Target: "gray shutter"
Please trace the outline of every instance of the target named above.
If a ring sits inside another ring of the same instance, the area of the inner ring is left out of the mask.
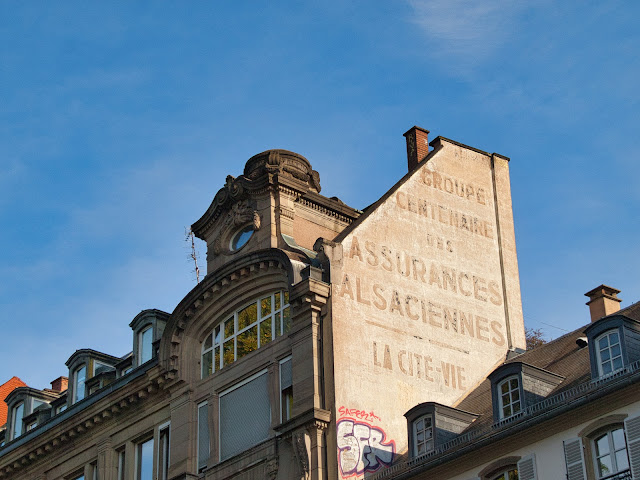
[[[198,471],[206,467],[208,463],[210,455],[210,440],[208,420],[208,404],[205,403],[198,406]]]
[[[567,480],[586,480],[586,474],[585,470],[582,443],[580,438],[574,438],[563,442],[567,474]]]
[[[537,480],[537,473],[535,461],[535,454],[530,455],[522,459],[517,463],[518,475],[519,480]]]
[[[624,421],[626,437],[627,437],[627,448],[629,456],[630,467],[632,475],[632,478],[636,479],[640,478],[640,416],[629,418]]]
[[[266,371],[238,387],[221,394],[220,399],[220,460],[224,460],[245,450],[265,440],[269,437],[271,422],[271,409],[268,388],[268,375]]]
[[[280,364],[280,389],[281,391],[291,386],[292,386],[292,362],[290,358],[288,360]]]

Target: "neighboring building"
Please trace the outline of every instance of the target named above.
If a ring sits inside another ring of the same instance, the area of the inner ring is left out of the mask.
[[[16,388],[21,387],[26,385],[21,379],[15,376],[0,386],[0,447],[3,446],[5,441],[4,436],[5,426],[7,418],[8,409],[5,400],[9,393]]]
[[[593,323],[520,355],[512,355],[453,408],[431,402],[419,404],[405,414],[411,446],[407,459],[371,477],[376,480],[386,479],[501,480],[591,479],[624,480],[640,478],[640,302],[618,311],[618,290],[603,285],[587,293]]]
[[[132,353],[120,358],[88,349],[77,350],[67,361],[69,389],[18,389],[7,398],[9,413],[7,443],[0,451],[0,480],[16,478],[44,479],[326,479],[421,474],[433,468],[430,451],[443,450],[438,461],[448,461],[446,446],[495,427],[490,419],[490,389],[507,385],[507,398],[495,412],[526,411],[538,398],[524,393],[530,379],[539,398],[583,380],[553,369],[537,350],[524,354],[525,340],[511,203],[508,159],[438,137],[429,144],[426,130],[415,127],[406,133],[409,172],[374,204],[360,211],[320,194],[320,176],[303,156],[284,150],[270,150],[250,158],[238,179],[230,175],[192,231],[207,244],[207,276],[169,313],[147,309],[132,319]],[[449,470],[463,476],[492,459],[471,453]],[[601,319],[585,334],[600,336]],[[559,341],[539,349],[550,352]],[[454,478],[442,473],[428,478]]]

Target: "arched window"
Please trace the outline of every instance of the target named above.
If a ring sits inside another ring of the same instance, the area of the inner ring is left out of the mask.
[[[291,327],[289,300],[288,292],[281,291],[260,297],[236,311],[225,320],[216,325],[211,333],[203,341],[201,353],[201,377],[204,378],[241,358],[251,352],[269,343],[278,337],[287,333]]]
[[[595,463],[595,469],[598,480],[608,478],[612,475],[625,471],[629,469],[629,463],[624,430],[623,426],[619,425],[596,436],[593,440],[593,455]]]
[[[617,371],[623,368],[623,361],[621,349],[619,332],[617,329],[612,331],[606,332],[598,337],[596,340],[596,348],[598,364],[599,375],[602,376],[608,375]]]
[[[520,381],[518,376],[511,376],[499,383],[497,387],[497,391],[499,400],[499,409],[500,419],[506,419],[520,412],[522,408],[522,405],[520,395]]]
[[[508,468],[496,475],[492,477],[491,476],[491,480],[518,480],[518,472],[517,468],[513,467],[512,468]]]

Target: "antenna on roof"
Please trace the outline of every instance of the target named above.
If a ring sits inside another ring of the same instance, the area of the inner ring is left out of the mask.
[[[196,276],[196,283],[199,283],[199,270],[197,258],[197,252],[195,246],[194,238],[194,234],[191,228],[187,231],[185,227],[186,236],[185,241],[191,241],[191,249],[190,258],[192,258],[194,262],[195,267],[194,271]]]

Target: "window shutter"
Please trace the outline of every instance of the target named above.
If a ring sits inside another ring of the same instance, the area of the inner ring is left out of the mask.
[[[519,480],[537,480],[537,473],[535,461],[535,454],[530,455],[522,459],[517,463],[518,475]]]
[[[210,440],[208,420],[208,404],[205,403],[198,406],[198,471],[206,467],[208,463],[210,455]]]
[[[640,478],[640,416],[629,418],[624,421],[627,440],[627,446],[631,471],[633,478]]]
[[[219,416],[220,420],[220,461],[224,460],[245,450],[265,440],[269,437],[271,422],[271,411],[268,380],[268,375],[266,371],[253,377],[238,387],[234,387],[228,391],[220,394]]]
[[[585,470],[582,443],[580,438],[574,438],[563,442],[566,465],[567,473],[567,480],[586,480],[586,474]]]

